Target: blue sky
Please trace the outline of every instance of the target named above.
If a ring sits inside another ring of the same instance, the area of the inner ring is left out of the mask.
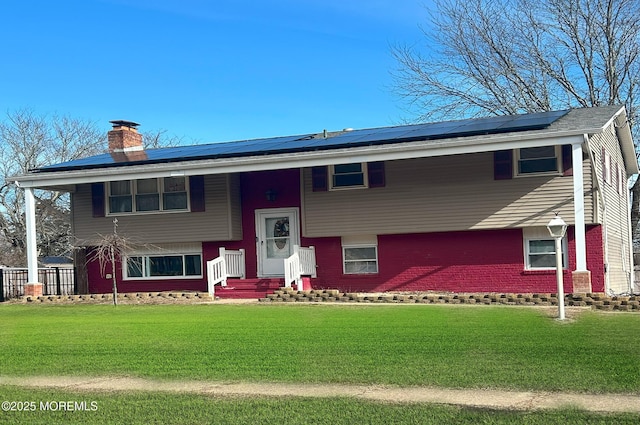
[[[126,119],[141,123],[141,131],[165,130],[190,142],[211,142],[356,128],[387,126],[408,118],[399,99],[391,91],[391,71],[395,65],[388,46],[397,43],[416,43],[423,39],[418,25],[426,23],[427,15],[423,0],[269,0],[265,1],[229,0],[11,0],[3,3],[0,37],[3,48],[3,64],[0,68],[0,113],[29,107],[39,114],[59,114],[96,121],[107,130],[109,120]]]

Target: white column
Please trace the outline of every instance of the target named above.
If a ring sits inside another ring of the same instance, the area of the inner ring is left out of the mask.
[[[564,292],[564,286],[562,268],[563,270],[562,261],[562,239],[562,237],[555,238],[556,262],[557,289],[557,293],[559,312],[558,320],[565,320]]]
[[[26,249],[28,273],[28,283],[37,283],[38,281],[37,246],[36,229],[36,208],[35,199],[32,188],[25,188],[25,214],[26,236]]]
[[[576,258],[576,271],[586,271],[586,248],[585,225],[584,187],[583,175],[582,152],[582,143],[574,143],[572,146],[572,160],[573,178],[574,200],[575,230]]]

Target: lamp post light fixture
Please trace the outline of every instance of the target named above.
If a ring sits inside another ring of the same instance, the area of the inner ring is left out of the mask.
[[[566,233],[567,225],[561,217],[556,212],[556,216],[548,223],[547,228],[550,234],[555,240],[556,269],[557,285],[557,293],[559,312],[559,320],[565,320],[563,277],[562,250],[562,240]]]

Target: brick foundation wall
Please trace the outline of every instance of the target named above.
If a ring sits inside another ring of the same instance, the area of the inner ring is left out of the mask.
[[[379,273],[374,275],[345,275],[342,271],[342,249],[340,237],[303,239],[303,246],[314,245],[316,249],[318,268],[318,278],[311,281],[312,287],[318,289],[329,288],[349,292],[416,291],[485,292],[510,293],[552,293],[556,291],[556,280],[555,271],[524,271],[524,260],[522,231],[518,229],[398,235],[379,235],[378,240]],[[154,280],[144,281],[121,281],[121,269],[117,269],[118,291],[123,292],[134,292],[180,290],[207,291],[206,276],[201,279]],[[587,247],[587,266],[591,272],[592,292],[604,292],[603,240],[600,226],[590,226],[586,231]],[[251,230],[244,241],[218,242],[203,243],[203,269],[207,260],[217,257],[219,245],[230,249],[246,248],[247,277],[252,278],[256,276],[255,234]],[[95,262],[88,264],[89,282],[89,293],[111,293],[111,279],[101,276],[99,265]],[[569,269],[564,272],[565,293],[585,291],[573,287],[572,272],[575,267],[575,243],[573,237],[573,229],[569,229]]]
[[[317,246],[318,278],[312,281],[314,288],[334,288],[347,292],[412,291],[491,292],[533,293],[548,293],[556,291],[556,271],[524,271],[524,253],[522,233],[520,229],[500,230],[378,236],[379,273],[374,275],[343,275],[342,270],[342,250],[340,238],[328,238],[310,239],[306,243]],[[604,291],[604,276],[601,226],[590,226],[587,231],[587,266],[591,272],[593,292]],[[565,292],[573,292],[572,271],[575,267],[575,243],[573,237],[573,228],[568,231],[569,245],[569,269],[564,272]]]

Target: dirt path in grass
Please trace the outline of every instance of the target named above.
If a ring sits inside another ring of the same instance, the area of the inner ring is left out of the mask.
[[[319,397],[346,397],[392,403],[430,403],[505,410],[529,410],[554,409],[568,406],[594,412],[623,412],[640,413],[640,395],[618,394],[602,394],[598,395],[570,393],[490,390],[461,390],[430,387],[407,387],[325,384],[249,383],[232,383],[205,381],[163,381],[123,377],[0,377],[0,385],[10,385],[34,388],[53,388],[71,391],[102,392],[155,391],[218,396]]]

